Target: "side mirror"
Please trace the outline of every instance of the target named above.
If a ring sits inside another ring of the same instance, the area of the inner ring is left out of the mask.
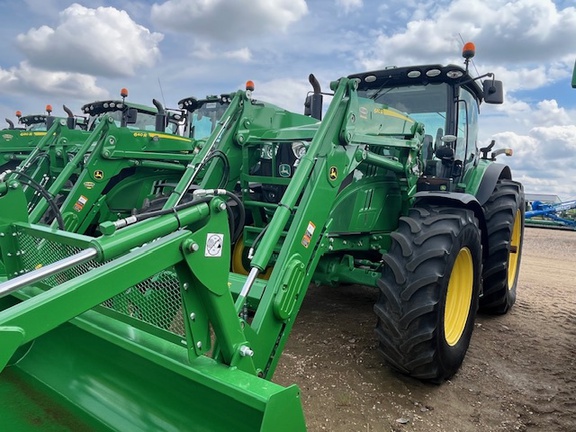
[[[483,94],[484,102],[490,104],[503,104],[503,88],[502,81],[489,79],[484,81],[483,82]]]
[[[130,124],[135,124],[137,119],[137,114],[138,112],[136,108],[128,108],[124,113],[123,118],[123,122],[122,126],[126,126]]]
[[[313,118],[320,120],[322,120],[322,115],[323,95],[321,94],[314,93],[307,96],[304,105],[304,114]]]
[[[56,117],[49,116],[47,117],[46,118],[46,129],[49,130],[52,126],[54,122],[55,118]]]

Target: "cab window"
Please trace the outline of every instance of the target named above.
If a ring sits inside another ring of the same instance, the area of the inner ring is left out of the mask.
[[[458,102],[457,143],[455,155],[455,159],[465,161],[467,158],[476,153],[477,146],[478,124],[478,116],[479,110],[477,101],[467,89],[461,88]]]

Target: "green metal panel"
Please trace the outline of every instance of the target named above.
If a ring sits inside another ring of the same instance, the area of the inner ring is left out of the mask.
[[[465,191],[470,194],[475,196],[478,191],[483,178],[484,178],[484,174],[488,168],[493,162],[485,159],[480,159],[477,164],[477,165],[469,167],[466,171],[463,178],[463,182],[465,186]]]
[[[294,387],[284,388],[237,370],[222,367],[212,360],[202,357],[190,366],[180,362],[177,349],[165,350],[167,357],[162,365],[150,360],[145,352],[123,349],[101,337],[71,325],[65,325],[36,340],[26,357],[0,375],[0,396],[4,402],[0,411],[0,424],[3,430],[34,431],[38,429],[60,431],[109,431],[220,431],[228,430],[247,431],[305,431],[298,389]]]

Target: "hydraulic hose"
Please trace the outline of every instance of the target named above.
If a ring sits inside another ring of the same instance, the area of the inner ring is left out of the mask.
[[[8,174],[12,173],[18,176],[24,177],[29,182],[24,182],[22,183],[30,186],[44,197],[48,203],[49,206],[55,214],[55,218],[57,222],[59,229],[64,230],[65,228],[64,222],[60,210],[54,201],[54,197],[41,185],[29,175],[21,171],[10,171],[10,170],[5,172]]]
[[[231,229],[231,238],[233,243],[237,240],[242,232],[246,218],[244,205],[238,196],[231,192],[224,189],[212,189],[206,190],[201,189],[193,191],[193,200],[183,203],[171,208],[158,210],[136,214],[116,222],[118,228],[150,218],[177,212],[180,210],[202,203],[206,203],[212,200],[212,195],[225,195],[236,203],[239,210],[239,219],[237,224],[234,223],[234,215],[228,204],[227,208]]]

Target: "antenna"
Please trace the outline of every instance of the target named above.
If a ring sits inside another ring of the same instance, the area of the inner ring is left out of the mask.
[[[166,107],[166,103],[162,87],[161,82],[159,76],[157,78],[159,87],[160,89],[161,94],[164,107],[165,105]]]

